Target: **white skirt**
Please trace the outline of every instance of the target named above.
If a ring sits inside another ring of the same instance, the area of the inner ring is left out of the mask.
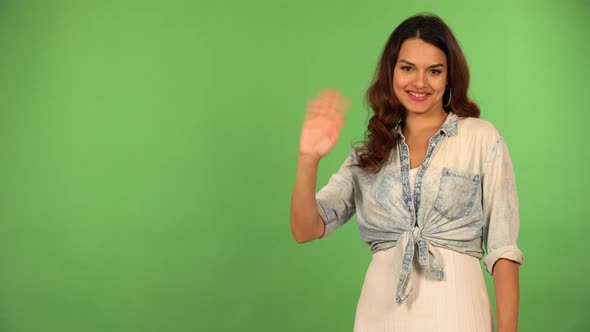
[[[436,247],[444,266],[445,276],[444,280],[435,280],[422,271],[415,259],[412,274],[414,289],[407,301],[401,305],[396,303],[395,297],[400,261],[394,259],[395,248],[374,253],[371,263],[366,274],[360,297],[357,305],[354,332],[390,331],[417,332],[435,331],[440,332],[493,332],[493,317],[485,282],[478,259],[455,251]]]

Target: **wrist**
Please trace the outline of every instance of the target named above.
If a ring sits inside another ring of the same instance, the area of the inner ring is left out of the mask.
[[[517,328],[516,324],[509,324],[505,325],[498,325],[498,332],[517,332]]]
[[[310,165],[318,165],[321,158],[321,156],[309,154],[304,154],[300,152],[298,155],[298,162],[299,164]]]

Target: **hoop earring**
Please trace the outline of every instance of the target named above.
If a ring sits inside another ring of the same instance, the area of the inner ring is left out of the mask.
[[[450,86],[448,86],[449,88],[449,97],[447,102],[444,106],[445,108],[449,106],[451,103],[452,94],[452,90]]]

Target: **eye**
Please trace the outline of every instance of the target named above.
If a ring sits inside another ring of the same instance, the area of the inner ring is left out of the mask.
[[[402,66],[399,68],[403,71],[407,71],[408,72],[412,70],[412,67],[408,66]]]
[[[430,72],[432,74],[437,75],[441,73],[443,71],[436,69],[431,69]]]

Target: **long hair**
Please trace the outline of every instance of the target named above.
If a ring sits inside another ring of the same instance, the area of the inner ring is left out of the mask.
[[[373,80],[365,95],[366,101],[374,115],[370,118],[365,136],[365,141],[355,149],[358,161],[357,166],[374,173],[378,173],[383,165],[399,142],[400,136],[394,129],[397,123],[405,117],[406,112],[405,108],[396,97],[393,91],[393,73],[398,57],[401,46],[406,39],[417,38],[435,46],[444,52],[447,58],[448,71],[447,78],[447,85],[451,90],[450,94],[446,88],[443,98],[444,111],[451,111],[461,117],[479,117],[480,111],[479,106],[467,97],[467,93],[469,85],[469,69],[464,55],[450,28],[438,16],[430,14],[420,14],[411,17],[402,22],[392,33],[386,43],[375,72]]]

